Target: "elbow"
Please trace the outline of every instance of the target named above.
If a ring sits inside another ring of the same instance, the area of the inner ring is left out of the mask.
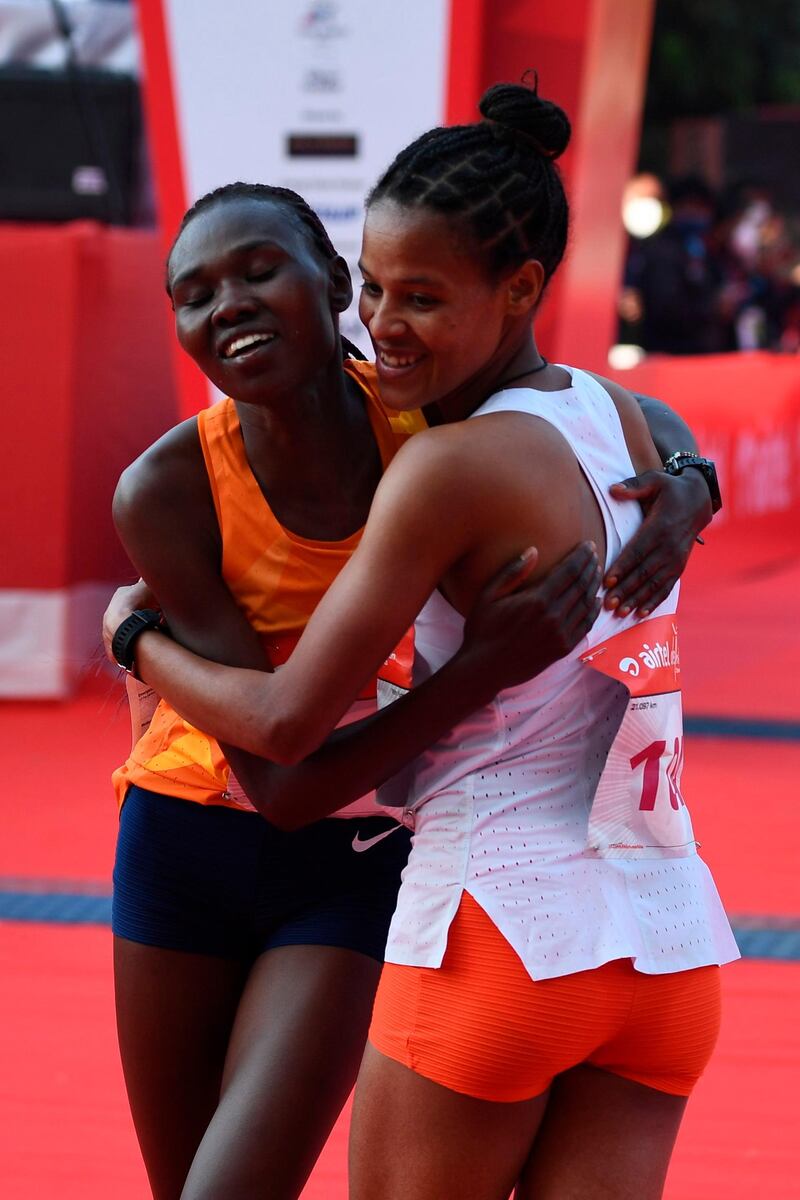
[[[263,756],[268,758],[276,764],[285,767],[293,767],[302,762],[305,756],[294,742],[282,740],[275,742],[270,742],[268,750],[262,752]]]
[[[251,747],[244,747],[252,750],[261,757],[281,766],[290,767],[298,765],[316,748],[301,720],[285,715],[270,720],[258,730],[256,744]]]

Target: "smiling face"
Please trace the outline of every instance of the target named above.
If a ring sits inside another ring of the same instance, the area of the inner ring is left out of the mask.
[[[179,343],[220,390],[241,402],[267,404],[272,396],[313,382],[320,372],[340,363],[337,315],[350,303],[349,277],[341,259],[325,260],[299,219],[287,206],[268,200],[237,197],[215,203],[192,218],[174,245],[167,269]]]
[[[382,398],[393,409],[411,409],[435,402],[453,394],[477,390],[485,396],[530,336],[530,312],[536,299],[514,300],[517,272],[493,282],[477,256],[446,217],[424,208],[403,207],[388,199],[372,204],[366,215],[360,266],[364,277],[358,312],[372,339]]]

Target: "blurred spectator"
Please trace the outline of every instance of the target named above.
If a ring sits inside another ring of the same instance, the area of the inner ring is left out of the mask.
[[[669,189],[669,203],[664,203],[662,187],[654,175],[642,175],[631,181],[623,202],[623,220],[632,238],[619,302],[620,340],[651,352],[690,354],[770,348],[790,352],[800,352],[800,232],[776,207],[768,189],[756,183],[743,183],[729,190],[721,203],[703,180],[693,176],[676,180]],[[664,212],[659,225],[659,204]]]
[[[795,313],[798,301],[800,246],[785,216],[777,211],[769,190],[757,184],[745,183],[732,188],[723,206],[723,215],[716,236],[725,275],[719,305],[731,328],[730,348],[742,350],[764,348],[797,350],[797,319]]]
[[[721,276],[720,265],[713,251],[711,236],[717,214],[715,197],[706,184],[696,176],[676,181],[669,190],[670,216],[665,225],[651,236],[632,241],[625,273],[628,316],[634,315],[636,309],[631,303],[631,290],[639,299],[638,321],[622,340],[634,341],[648,351],[676,354],[710,353],[724,348],[725,336],[717,305]]]

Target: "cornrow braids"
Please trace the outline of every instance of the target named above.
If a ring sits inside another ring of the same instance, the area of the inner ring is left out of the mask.
[[[301,220],[309,232],[315,247],[327,262],[337,257],[337,252],[320,218],[302,196],[290,189],[266,184],[237,181],[216,188],[200,197],[184,214],[167,256],[167,269],[166,290],[170,294],[168,273],[170,259],[174,248],[188,224],[197,216],[216,204],[239,199],[251,199],[284,205]],[[343,357],[363,358],[361,351],[345,338],[341,338]]]
[[[298,193],[286,188],[265,184],[237,181],[216,188],[202,196],[187,210],[183,217],[167,257],[167,263],[175,245],[188,224],[198,215],[217,203],[239,199],[251,199],[282,204],[289,208],[305,225],[311,233],[315,246],[326,260],[336,257],[337,253],[319,216]]]
[[[462,220],[484,257],[489,275],[496,277],[534,257],[542,263],[547,281],[565,254],[568,226],[568,205],[555,160],[565,150],[570,134],[569,120],[559,107],[539,97],[534,87],[499,83],[485,93],[478,106],[485,119],[475,124],[431,129],[399,153],[368,197],[367,207],[386,198],[402,206],[427,208]]]

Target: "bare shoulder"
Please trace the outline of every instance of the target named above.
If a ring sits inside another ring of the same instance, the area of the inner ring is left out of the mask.
[[[461,552],[467,531],[475,528],[475,513],[480,512],[487,485],[487,461],[475,452],[469,426],[477,424],[468,420],[417,432],[396,454],[379,484],[370,512],[360,553],[371,554],[375,546],[392,546],[395,554],[401,553],[397,546],[414,546],[437,558],[437,569],[447,562],[449,551],[454,547]]]
[[[420,432],[399,450],[379,487],[368,524],[374,530],[401,529],[426,543],[457,544],[464,553],[480,541],[494,538],[499,523],[506,530],[515,529],[520,511],[537,511],[542,503],[549,502],[555,488],[577,470],[575,458],[562,434],[546,420],[514,412],[487,414]]]
[[[118,483],[115,496],[115,506],[127,507],[135,504],[166,502],[176,497],[186,485],[203,478],[205,472],[196,419],[190,418],[167,431],[124,470]]]
[[[386,471],[380,486],[385,491],[414,486],[426,488],[442,486],[456,475],[465,447],[464,427],[468,422],[458,422],[419,431],[401,446]]]
[[[400,483],[445,491],[450,496],[498,486],[508,477],[508,465],[521,453],[529,461],[532,454],[544,469],[552,461],[556,470],[564,457],[572,457],[568,444],[561,433],[546,419],[513,412],[484,414],[474,419],[458,421],[419,432],[400,449],[386,474]]]
[[[191,513],[201,522],[205,513],[213,513],[213,503],[201,447],[196,418],[190,418],[167,431],[124,470],[117,485],[113,503],[114,520],[122,535],[134,523],[158,519],[172,527]]]
[[[587,372],[607,391],[617,409],[628,449],[637,472],[641,472],[648,469],[660,469],[662,464],[640,406],[633,394],[617,382],[601,376],[593,372]]]

